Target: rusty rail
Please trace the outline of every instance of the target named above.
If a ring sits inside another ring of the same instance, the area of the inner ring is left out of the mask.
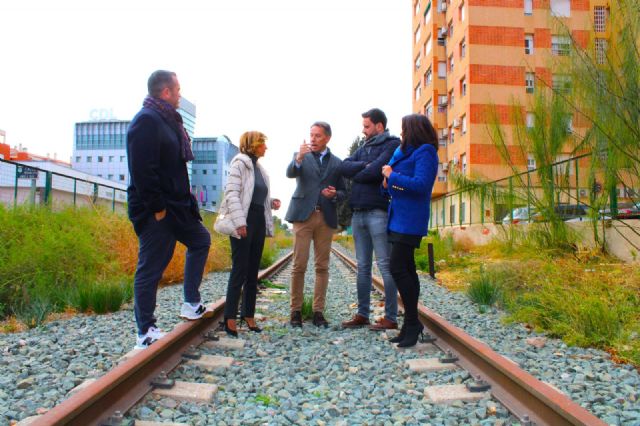
[[[422,322],[430,333],[437,338],[435,344],[444,351],[450,350],[460,359],[456,363],[474,376],[479,376],[491,385],[491,394],[524,423],[553,426],[568,425],[584,425],[603,426],[607,424],[573,401],[564,394],[547,384],[542,382],[520,368],[512,361],[498,354],[488,346],[449,323],[436,313],[419,303],[419,314]],[[355,270],[355,262],[334,248],[332,252]],[[383,292],[383,283],[379,277],[373,277],[374,286]]]
[[[208,306],[214,313],[212,318],[180,323],[164,337],[146,349],[142,350],[89,385],[82,391],[75,394],[33,421],[32,425],[76,425],[83,426],[104,424],[116,412],[125,413],[152,389],[151,383],[162,371],[171,372],[182,360],[182,355],[192,346],[196,346],[206,339],[206,333],[217,326],[223,314],[225,299],[224,297]],[[277,261],[270,267],[260,272],[259,279],[270,276],[290,260],[292,252]]]

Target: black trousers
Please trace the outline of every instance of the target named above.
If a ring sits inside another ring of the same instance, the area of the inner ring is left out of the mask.
[[[407,244],[400,242],[392,242],[392,247],[390,257],[390,271],[395,282],[403,303],[405,312],[405,325],[418,325],[418,309],[417,309],[420,291],[420,283],[416,268],[414,257],[415,245]]]
[[[236,319],[237,315],[240,296],[242,293],[242,304],[241,317],[253,318],[255,314],[257,287],[257,278],[265,240],[266,230],[264,207],[251,204],[247,218],[247,237],[239,239],[230,237],[231,245],[232,267],[228,284],[224,314],[225,319]]]

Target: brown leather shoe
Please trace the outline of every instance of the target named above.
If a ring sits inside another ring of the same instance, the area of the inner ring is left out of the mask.
[[[369,329],[373,331],[381,331],[386,330],[397,329],[398,327],[397,323],[391,321],[384,317],[379,319],[376,323],[370,326]]]
[[[358,314],[356,314],[351,320],[342,322],[342,327],[345,328],[355,328],[364,327],[370,325],[370,323],[369,319],[365,317]]]
[[[322,312],[314,312],[313,315],[313,319],[312,321],[315,326],[319,327],[323,326],[321,327],[327,328],[329,325],[328,321],[325,319]]]

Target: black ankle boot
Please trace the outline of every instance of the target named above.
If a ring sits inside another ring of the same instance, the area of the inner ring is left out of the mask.
[[[414,324],[407,326],[405,336],[403,340],[398,343],[397,347],[408,347],[415,346],[417,342],[420,335],[422,335],[423,328],[424,328],[422,324],[418,323],[419,324]]]
[[[238,333],[237,330],[232,330],[234,329],[229,328],[228,323],[228,319],[225,319],[223,323],[223,328],[227,335],[234,337],[238,337]]]
[[[398,335],[397,336],[390,339],[389,338],[389,342],[394,343],[398,343],[405,339],[406,332],[407,326],[405,321],[402,326]]]

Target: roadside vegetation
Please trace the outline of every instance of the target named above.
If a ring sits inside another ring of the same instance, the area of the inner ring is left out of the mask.
[[[137,259],[138,242],[127,216],[98,208],[67,208],[55,211],[45,208],[24,207],[10,208],[0,206],[0,331],[11,332],[35,327],[47,320],[80,312],[101,314],[116,311],[133,297],[133,280]],[[223,270],[230,267],[230,245],[228,237],[212,232],[212,244],[204,273]],[[186,248],[178,243],[172,260],[161,280],[161,286],[182,282]],[[279,256],[280,249],[291,245],[291,238],[278,226],[276,237],[266,239],[262,264],[269,265]],[[206,228],[212,230],[214,215],[207,215],[204,220]]]

